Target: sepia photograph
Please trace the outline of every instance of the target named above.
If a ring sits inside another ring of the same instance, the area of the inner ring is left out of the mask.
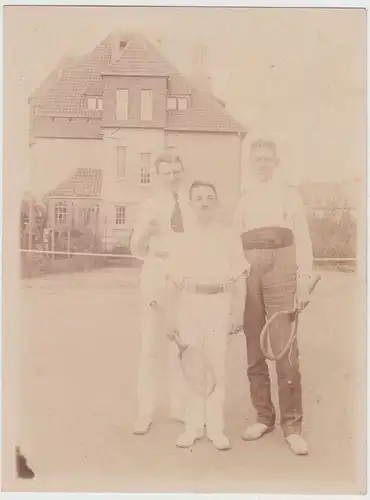
[[[365,495],[367,490],[366,284],[367,12],[365,8],[312,8],[10,5],[3,7],[4,61],[2,430],[1,488],[3,492],[330,494]]]

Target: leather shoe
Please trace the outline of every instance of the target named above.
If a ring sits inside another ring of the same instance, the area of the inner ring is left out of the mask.
[[[274,427],[270,427],[265,424],[257,422],[247,428],[242,437],[243,440],[250,441],[256,440],[260,438],[265,434],[272,431]]]
[[[308,453],[308,446],[306,441],[298,434],[290,434],[285,438],[290,448],[293,452],[294,454],[299,455],[307,455]]]

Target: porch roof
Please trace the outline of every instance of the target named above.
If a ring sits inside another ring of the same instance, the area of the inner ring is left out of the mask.
[[[52,198],[101,198],[101,191],[102,187],[103,173],[101,169],[82,168],[78,168],[72,176],[63,181],[53,190],[48,193],[48,196]]]

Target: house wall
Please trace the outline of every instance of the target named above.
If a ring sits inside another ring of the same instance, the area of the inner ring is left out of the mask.
[[[140,184],[141,172],[140,154],[145,153],[150,153],[150,163],[151,179],[155,178],[155,168],[154,163],[158,155],[164,151],[164,131],[160,129],[132,129],[128,128],[112,129],[105,128],[102,144],[102,152],[104,159],[104,169],[102,194],[103,202],[101,208],[101,214],[108,238],[115,238],[125,243],[137,218],[140,203],[149,196],[152,185],[144,185]],[[124,179],[117,179],[117,146],[126,146],[126,174]],[[126,207],[126,222],[124,226],[116,224],[116,205]]]
[[[119,124],[128,127],[149,127],[164,128],[166,121],[166,107],[167,79],[160,77],[153,78],[147,77],[143,78],[123,76],[104,76],[105,88],[103,100],[104,113],[103,120],[103,125]],[[127,89],[129,94],[128,99],[128,119],[123,122],[117,122],[116,117],[116,94],[118,89]],[[141,90],[152,90],[153,94],[153,119],[150,121],[141,122]]]
[[[226,210],[227,215],[231,214],[239,193],[240,161],[240,138],[233,134],[192,133],[188,132],[169,133],[165,136],[164,129],[155,129],[105,128],[103,140],[53,139],[37,139],[36,143],[30,148],[30,152],[33,184],[41,191],[46,192],[54,188],[72,174],[79,167],[101,168],[103,172],[102,201],[100,205],[100,232],[110,240],[115,239],[125,245],[137,218],[140,205],[149,195],[155,184],[155,158],[164,151],[165,144],[174,147],[183,159],[186,173],[185,179],[188,184],[197,179],[209,181],[215,184],[221,201]],[[151,153],[151,172],[153,181],[151,185],[140,185],[140,153]],[[117,146],[125,146],[127,151],[126,162],[126,175],[124,179],[117,180]],[[126,206],[126,219],[124,225],[116,224],[116,206]]]

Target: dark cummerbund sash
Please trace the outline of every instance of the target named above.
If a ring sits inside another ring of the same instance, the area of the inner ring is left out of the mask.
[[[261,228],[257,228],[246,232],[241,235],[244,250],[263,249],[274,249],[288,247],[294,244],[294,234],[289,228],[277,227],[265,227]]]

